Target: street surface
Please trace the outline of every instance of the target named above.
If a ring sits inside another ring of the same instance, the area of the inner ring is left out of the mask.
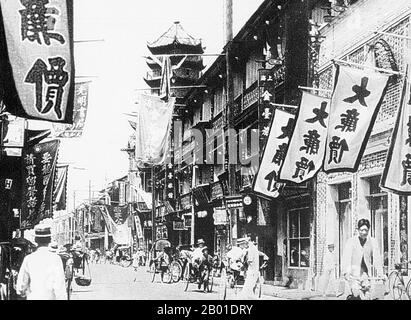
[[[91,264],[92,284],[87,287],[82,287],[78,286],[73,282],[72,300],[219,300],[219,286],[215,285],[212,293],[205,293],[199,290],[197,284],[191,283],[188,289],[185,293],[185,282],[179,281],[178,283],[166,284],[161,283],[159,274],[153,283],[151,281],[151,273],[147,271],[148,267],[140,267],[137,272],[134,272],[132,267],[124,268],[118,265],[104,264]],[[232,300],[236,299],[236,295],[230,289],[226,300]],[[272,296],[263,295],[261,299],[266,300],[278,300],[280,299]],[[220,278],[215,278],[215,284],[219,284]],[[133,281],[136,276],[136,282]]]

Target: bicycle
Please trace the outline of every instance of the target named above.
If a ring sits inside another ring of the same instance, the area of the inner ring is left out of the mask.
[[[407,261],[402,263],[398,263],[394,265],[395,270],[394,270],[389,274],[388,279],[390,293],[394,300],[402,300],[403,295],[411,301],[411,278],[406,285],[403,275],[403,270],[411,270],[409,266],[411,263],[411,261]]]

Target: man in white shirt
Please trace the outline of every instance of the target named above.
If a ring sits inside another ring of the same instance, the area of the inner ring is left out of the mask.
[[[67,298],[65,283],[65,279],[62,260],[56,253],[50,252],[48,245],[51,241],[51,236],[50,227],[39,225],[35,227],[35,241],[38,245],[37,250],[25,257],[19,272],[17,282],[17,293],[22,296],[26,296],[28,300],[66,300]]]
[[[205,245],[205,241],[202,239],[198,239],[197,244],[197,248],[195,248],[192,255],[193,261],[200,260],[201,260],[203,256],[203,252],[202,251]]]
[[[236,243],[240,243],[240,247],[246,248],[247,251],[246,256],[247,267],[246,276],[242,292],[241,293],[242,299],[254,299],[254,294],[253,292],[257,282],[259,275],[259,252],[257,248],[251,240],[247,237],[248,238],[238,239]]]
[[[244,261],[243,261],[245,254],[245,250],[244,250],[237,246],[233,246],[229,243],[227,246],[227,252],[226,256],[228,260],[228,264],[232,270],[239,271],[240,271],[242,265]]]

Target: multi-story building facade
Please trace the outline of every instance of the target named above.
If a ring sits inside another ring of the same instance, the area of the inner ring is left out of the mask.
[[[408,247],[410,224],[408,216],[410,203],[408,198],[384,191],[380,187],[380,181],[384,166],[390,139],[400,102],[404,76],[391,76],[385,97],[380,109],[358,170],[354,173],[338,173],[330,174],[320,173],[317,178],[316,191],[316,233],[317,271],[321,273],[324,253],[328,243],[334,243],[338,260],[338,269],[341,274],[341,260],[346,240],[356,234],[357,222],[361,217],[371,220],[371,235],[377,239],[384,259],[384,272],[393,269],[395,263],[409,260],[410,252]],[[361,64],[365,62],[366,54],[370,48],[374,48],[377,62],[382,52],[375,50],[377,41],[383,39],[387,49],[392,51],[394,64],[382,63],[383,68],[388,69],[395,64],[400,72],[404,72],[409,61],[409,52],[411,41],[405,37],[411,35],[410,22],[411,7],[409,1],[357,0],[359,1],[334,1],[329,7],[327,18],[329,22],[318,30],[322,40],[319,49],[319,57],[316,69],[316,78],[318,86],[325,89],[333,89],[333,68],[332,59],[338,59]]]

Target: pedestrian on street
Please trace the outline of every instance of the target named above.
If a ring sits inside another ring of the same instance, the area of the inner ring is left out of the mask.
[[[350,298],[357,299],[361,299],[361,293],[362,283],[366,283],[365,278],[369,277],[374,267],[378,277],[383,276],[382,259],[378,243],[376,239],[368,236],[370,229],[370,223],[368,219],[360,219],[357,225],[359,234],[349,239],[346,244],[342,261],[342,271],[344,277],[348,282],[350,284],[351,292]]]
[[[320,278],[320,293],[321,291],[323,297],[326,297],[326,293],[327,293],[330,281],[330,279],[334,280],[336,277],[336,269],[337,263],[335,254],[334,250],[335,246],[334,243],[329,243],[327,247],[327,251],[324,256],[323,265],[324,272],[323,273]],[[335,296],[336,294],[337,296],[337,291],[334,285]]]
[[[50,252],[48,245],[51,243],[51,232],[49,226],[39,225],[35,227],[35,241],[38,245],[37,250],[24,258],[17,280],[17,293],[21,296],[26,296],[28,300],[66,300],[67,298],[65,283],[65,278],[62,261],[60,257],[56,253]]]
[[[259,263],[259,252],[257,248],[248,236],[247,238],[242,238],[237,240],[237,242],[241,248],[245,248],[247,250],[245,258],[245,262],[247,263],[247,267],[246,276],[243,288],[241,294],[242,299],[254,299],[254,287],[255,287],[260,274],[259,271],[260,268]]]

